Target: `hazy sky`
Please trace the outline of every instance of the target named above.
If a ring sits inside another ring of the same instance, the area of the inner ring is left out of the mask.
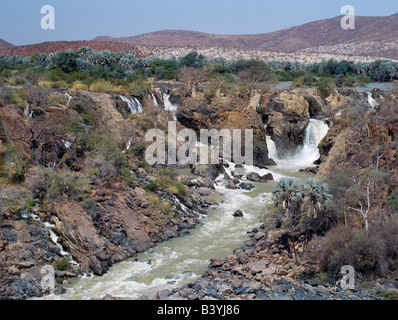
[[[191,30],[219,34],[249,34],[270,32],[306,23],[311,21],[339,16],[342,5],[354,5],[356,15],[369,16],[384,16],[398,13],[398,0],[244,0],[115,0],[110,1],[100,0],[0,0],[0,38],[17,45],[59,40],[90,40],[97,36],[102,35],[117,37],[138,35],[144,33],[168,29],[178,29]],[[43,30],[39,24],[43,16],[39,11],[43,5],[52,5],[55,10],[55,30]]]

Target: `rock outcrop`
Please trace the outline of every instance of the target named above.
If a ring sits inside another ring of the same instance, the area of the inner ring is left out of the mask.
[[[309,103],[304,97],[304,95],[296,92],[290,92],[284,91],[269,98],[268,103],[260,105],[258,112],[260,113],[264,122],[267,126],[267,134],[270,135],[276,146],[277,147],[278,155],[281,159],[286,154],[294,150],[299,145],[303,145],[305,129],[309,124]]]
[[[218,105],[210,105],[205,102],[196,99],[186,98],[178,109],[176,115],[178,121],[186,127],[195,130],[199,135],[200,129],[216,129],[218,130],[227,129],[231,130],[236,129],[240,129],[242,133],[242,142],[244,142],[244,137],[245,129],[254,129],[254,165],[261,167],[268,165],[275,165],[274,161],[268,158],[268,150],[266,142],[264,126],[259,115],[255,109],[246,107],[249,102],[245,100],[233,101],[222,101],[225,103]]]
[[[171,290],[164,290],[155,295],[155,300],[366,300],[383,299],[376,297],[376,289],[385,287],[380,283],[376,287],[367,289],[357,285],[354,290],[342,290],[339,277],[334,277],[321,281],[316,277],[319,269],[315,260],[317,256],[306,255],[306,258],[302,258],[299,266],[295,264],[288,247],[286,245],[286,236],[273,232],[265,232],[261,227],[252,230],[250,237],[244,244],[225,259],[211,259],[207,269],[200,279]],[[296,249],[301,253],[303,248],[301,244],[296,242]],[[390,287],[397,284],[391,282]]]

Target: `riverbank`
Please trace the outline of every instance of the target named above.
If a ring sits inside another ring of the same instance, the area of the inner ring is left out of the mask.
[[[200,279],[177,288],[170,290],[166,289],[157,293],[155,300],[384,300],[380,293],[384,290],[397,289],[398,285],[397,281],[376,280],[372,282],[356,281],[355,290],[344,290],[341,286],[341,275],[328,278],[322,277],[314,252],[314,248],[308,248],[304,254],[300,238],[295,243],[300,259],[300,265],[296,265],[291,253],[292,249],[288,244],[288,235],[283,232],[266,232],[263,225],[252,230],[248,240],[225,259],[211,259],[207,269]],[[140,297],[140,299],[148,299],[148,297]]]

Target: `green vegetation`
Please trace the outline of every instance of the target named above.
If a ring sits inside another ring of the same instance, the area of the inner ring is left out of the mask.
[[[35,196],[40,199],[46,199],[52,202],[61,201],[63,196],[66,195],[70,200],[79,201],[83,200],[84,196],[89,190],[89,185],[84,176],[66,169],[62,170],[55,170],[47,168],[36,167],[28,174],[26,184]]]
[[[153,77],[160,80],[184,79],[183,70],[189,68],[203,71],[207,82],[211,80],[212,92],[227,92],[237,84],[238,92],[245,92],[245,82],[249,87],[256,86],[261,82],[294,81],[294,86],[313,86],[317,88],[322,96],[326,96],[335,87],[359,85],[363,85],[373,81],[390,81],[398,79],[398,63],[393,61],[381,60],[370,63],[354,63],[346,60],[338,61],[331,59],[322,63],[306,64],[295,61],[270,61],[266,62],[253,59],[245,60],[241,59],[229,61],[221,57],[208,59],[194,50],[181,58],[171,57],[164,59],[154,56],[143,59],[137,59],[135,52],[113,52],[106,50],[96,52],[89,47],[82,47],[75,52],[68,50],[49,55],[43,54],[34,54],[29,57],[15,56],[0,56],[0,81],[15,85],[30,83],[48,88],[72,88],[78,90],[90,90],[94,92],[105,92],[129,95],[143,98],[150,93],[151,85],[147,77]]]
[[[158,176],[156,179],[155,183],[158,189],[159,188],[164,190],[168,190],[171,193],[179,197],[184,197],[189,195],[184,185],[176,181],[178,174],[177,172],[171,169],[159,169],[157,170]]]
[[[9,182],[16,183],[22,183],[25,179],[25,174],[28,164],[28,159],[25,153],[21,150],[14,146],[10,144],[6,144],[4,152],[0,153],[0,173],[2,177],[6,178]]]
[[[325,285],[329,283],[329,274],[326,272],[321,271],[317,273],[314,279],[315,283],[318,285]]]
[[[54,261],[53,266],[55,270],[57,270],[64,271],[68,269],[70,264],[67,258],[63,257],[62,258],[58,258],[58,259]]]
[[[383,289],[379,289],[378,291],[377,289],[374,295],[377,297],[381,297],[384,298],[388,300],[398,300],[398,290],[394,289],[387,290]]]

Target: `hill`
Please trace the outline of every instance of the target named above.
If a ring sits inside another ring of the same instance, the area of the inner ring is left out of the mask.
[[[382,57],[393,59],[398,59],[398,14],[382,17],[356,17],[356,23],[355,30],[343,30],[340,25],[341,17],[321,20],[290,28],[270,33],[250,35],[220,35],[208,34],[200,32],[179,30],[168,30],[148,33],[133,37],[116,38],[106,37],[98,37],[93,40],[97,41],[132,44],[137,46],[158,47],[224,47],[289,53],[298,52],[310,52]]]
[[[296,60],[304,62],[311,62],[334,58],[338,60],[342,59],[368,61],[382,58],[398,60],[398,14],[382,17],[356,17],[356,25],[354,30],[343,30],[340,25],[341,17],[321,20],[274,32],[268,33],[248,35],[217,35],[193,31],[175,30],[167,30],[148,33],[132,37],[115,38],[103,36],[98,37],[90,41],[68,41],[46,42],[37,44],[21,46],[14,46],[4,41],[0,40],[0,55],[22,55],[27,56],[36,52],[48,53],[62,51],[69,49],[76,50],[83,46],[88,46],[97,51],[108,49],[112,51],[125,51],[134,50],[140,58],[155,54],[163,57],[169,54],[180,56],[189,51],[196,50],[211,58],[222,55],[227,58],[231,58],[251,56],[263,60],[273,59],[284,60]]]
[[[124,43],[103,42],[91,41],[58,41],[54,42],[45,42],[37,44],[20,46],[2,47],[0,44],[0,55],[17,55],[28,56],[35,52],[50,54],[48,53],[64,51],[68,49],[76,50],[81,47],[86,46],[90,47],[96,51],[108,49],[115,52],[124,51],[137,50],[136,46],[130,44]]]
[[[1,39],[0,40],[0,50],[3,49],[7,49],[12,48],[15,46]]]

